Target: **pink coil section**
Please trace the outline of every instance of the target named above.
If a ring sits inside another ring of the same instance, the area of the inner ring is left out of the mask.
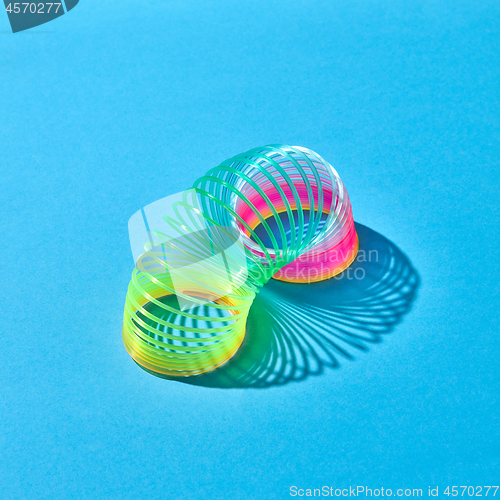
[[[279,165],[289,172],[287,179],[283,177],[275,179],[282,191],[282,195],[269,179],[259,183],[259,188],[268,198],[278,213],[286,212],[287,206],[296,212],[299,202],[301,208],[306,211],[311,209],[310,196],[314,199],[313,209],[320,204],[319,196],[322,195],[322,213],[327,214],[334,213],[336,221],[322,236],[321,240],[294,260],[275,272],[273,278],[282,281],[304,283],[322,281],[342,272],[353,262],[358,252],[359,244],[354,224],[351,206],[347,191],[339,177],[332,179],[328,177],[321,178],[321,186],[318,186],[316,177],[309,173],[304,177],[298,174],[291,162],[283,162]],[[240,200],[236,205],[236,213],[254,230],[260,223],[258,213],[266,219],[274,216],[265,198],[255,189],[250,187],[245,190],[245,195],[255,208]],[[254,254],[264,259],[264,252],[253,249]],[[251,233],[239,223],[240,228],[248,237]],[[290,181],[292,182],[297,195],[291,190]],[[312,162],[318,167],[319,162]]]

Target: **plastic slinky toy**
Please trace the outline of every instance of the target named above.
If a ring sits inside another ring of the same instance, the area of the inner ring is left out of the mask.
[[[197,375],[214,369],[228,361],[236,352],[243,341],[247,316],[256,294],[270,278],[295,283],[308,283],[325,280],[339,274],[353,262],[358,250],[358,241],[348,194],[339,176],[330,164],[314,152],[305,148],[280,145],[271,145],[254,149],[228,159],[196,181],[193,187],[164,203],[165,210],[155,227],[144,223],[146,233],[127,292],[122,333],[124,344],[131,357],[146,370],[168,377],[181,377]],[[144,216],[148,212],[146,206],[140,213]]]

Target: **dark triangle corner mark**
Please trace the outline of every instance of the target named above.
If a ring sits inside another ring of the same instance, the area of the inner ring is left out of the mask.
[[[79,2],[79,0],[65,0],[66,10],[68,12],[74,8]]]
[[[65,14],[64,6],[65,5],[67,12],[73,9],[79,2],[79,0],[66,0],[63,6],[62,2],[61,3],[31,2],[25,6],[21,3],[4,0],[5,7],[13,33],[23,31],[49,22]],[[32,5],[36,7],[33,13]],[[19,12],[14,11],[17,8]]]

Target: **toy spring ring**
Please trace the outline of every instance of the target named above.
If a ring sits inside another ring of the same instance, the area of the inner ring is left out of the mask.
[[[271,145],[250,150],[227,160],[196,181],[191,189],[179,194],[165,205],[165,215],[160,211],[154,227],[148,225],[146,213],[153,204],[134,215],[129,222],[129,230],[133,246],[134,226],[139,220],[144,235],[139,238],[140,245],[126,298],[122,335],[124,344],[131,357],[144,369],[166,376],[177,377],[197,375],[214,369],[228,361],[236,352],[243,341],[247,316],[255,295],[270,278],[296,283],[308,283],[327,279],[341,272],[353,262],[358,250],[358,238],[355,230],[349,197],[341,179],[331,165],[314,152],[306,148],[281,145]]]

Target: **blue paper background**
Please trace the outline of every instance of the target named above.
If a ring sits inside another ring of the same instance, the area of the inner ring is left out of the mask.
[[[500,484],[499,407],[499,149],[500,5],[497,1],[246,1],[85,1],[67,15],[32,31],[12,35],[6,15],[0,16],[1,271],[0,402],[0,497],[5,498],[162,498],[166,499],[289,498],[289,487],[310,488],[364,485],[373,488],[423,488],[452,485]],[[407,255],[421,279],[411,310],[383,341],[315,377],[264,389],[211,388],[157,379],[138,368],[123,348],[120,333],[126,289],[132,268],[126,221],[139,207],[190,186],[196,178],[229,156],[259,145],[277,142],[307,146],[333,163],[350,191],[355,220],[389,239]]]

